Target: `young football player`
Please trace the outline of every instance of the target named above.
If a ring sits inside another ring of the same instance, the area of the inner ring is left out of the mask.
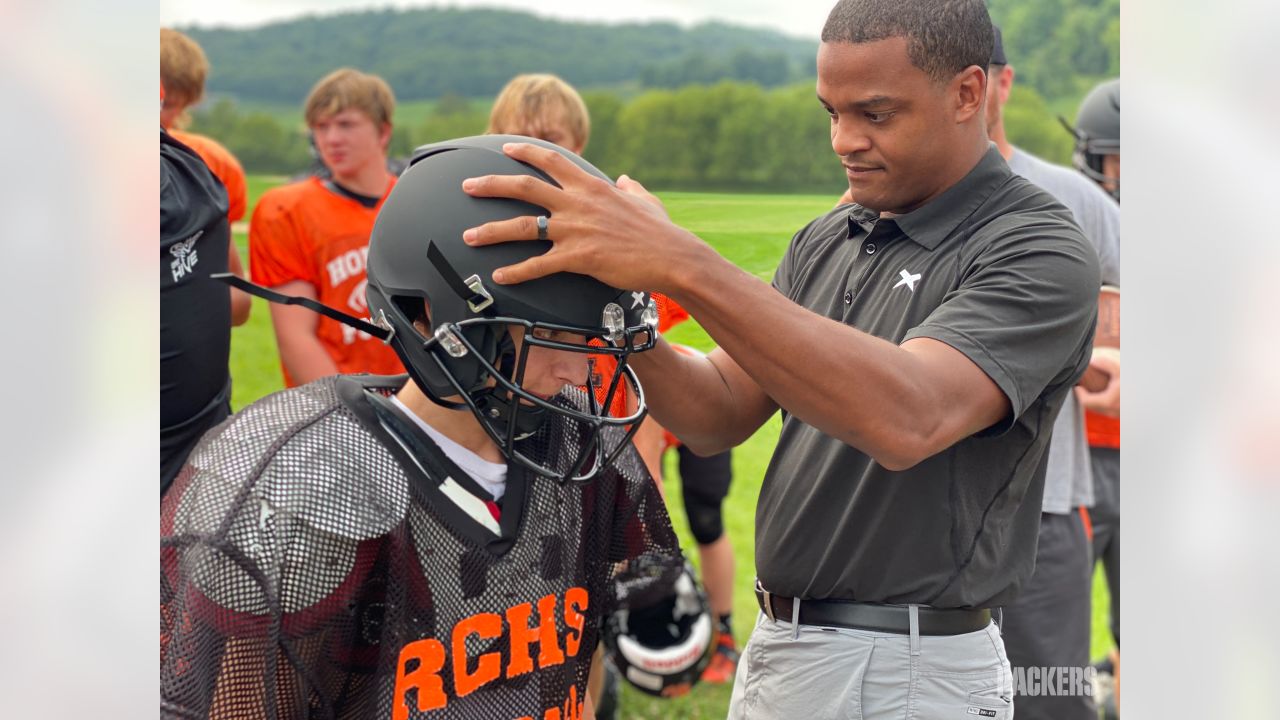
[[[462,230],[480,221],[516,218],[543,211],[526,203],[469,199],[460,183],[475,172],[535,173],[502,154],[503,135],[446,142],[421,148],[389,197],[373,230],[368,260],[368,302],[375,325],[308,301],[241,284],[278,300],[317,309],[389,343],[408,370],[408,378],[341,374],[266,397],[231,418],[195,449],[162,506],[161,705],[163,717],[567,719],[593,716],[584,692],[601,619],[619,602],[680,571],[682,560],[657,488],[631,446],[629,431],[644,415],[643,395],[626,361],[656,341],[656,309],[645,295],[566,273],[512,289],[491,283],[493,269],[537,253],[538,244],[477,250],[462,243]],[[618,369],[603,379],[606,399],[624,385],[641,399],[630,417],[610,417],[589,387],[591,356],[616,357]],[[560,151],[584,169],[604,177],[579,157]]]

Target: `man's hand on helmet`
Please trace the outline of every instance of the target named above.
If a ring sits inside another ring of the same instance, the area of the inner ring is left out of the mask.
[[[463,190],[475,197],[504,197],[522,200],[548,209],[551,216],[546,235],[554,245],[547,253],[495,271],[493,280],[501,284],[515,284],[559,272],[570,272],[592,276],[610,286],[668,292],[678,285],[678,274],[699,267],[701,257],[714,252],[694,235],[670,222],[659,200],[636,181],[622,176],[617,186],[583,171],[561,153],[530,144],[512,143],[503,147],[508,156],[540,169],[560,184],[559,188],[530,176],[484,176],[465,180]],[[537,217],[525,216],[488,223],[466,231],[463,239],[474,246],[538,239]]]

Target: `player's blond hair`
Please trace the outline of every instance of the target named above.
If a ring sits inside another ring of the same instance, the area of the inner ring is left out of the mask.
[[[160,77],[165,93],[165,105],[184,108],[197,102],[202,98],[209,65],[207,58],[199,44],[181,32],[167,28],[160,28]]]
[[[314,126],[319,120],[353,107],[363,112],[378,126],[391,123],[395,105],[394,95],[389,85],[381,78],[375,75],[363,73],[351,68],[341,68],[322,78],[312,89],[305,102],[304,117],[308,126]]]
[[[487,132],[491,134],[509,134],[540,135],[549,128],[556,127],[566,132],[578,147],[585,148],[590,134],[590,121],[586,105],[576,90],[560,78],[551,74],[521,74],[512,79],[498,95],[491,112]]]

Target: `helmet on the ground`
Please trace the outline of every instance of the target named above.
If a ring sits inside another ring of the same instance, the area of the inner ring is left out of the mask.
[[[1119,178],[1107,178],[1103,172],[1103,157],[1107,155],[1120,155],[1120,80],[1116,78],[1102,83],[1089,92],[1081,103],[1074,126],[1066,125],[1075,138],[1073,162],[1076,168],[1098,183],[1106,182],[1114,185],[1115,189],[1112,194],[1119,197]]]
[[[580,274],[560,273],[512,286],[492,282],[493,271],[548,251],[550,241],[520,241],[474,248],[461,241],[464,230],[490,222],[525,216],[551,215],[544,209],[518,200],[470,197],[460,189],[464,178],[486,175],[529,175],[555,184],[545,174],[502,153],[502,144],[518,140],[554,149],[591,174],[607,179],[600,171],[576,155],[557,146],[531,138],[495,135],[457,139],[418,148],[381,209],[369,242],[367,300],[373,322],[392,333],[389,340],[413,380],[431,400],[445,407],[470,409],[507,458],[546,476],[584,481],[600,470],[631,436],[628,432],[604,432],[607,427],[635,429],[645,410],[638,382],[625,361],[631,353],[652,348],[657,336],[657,313],[647,293],[617,289]],[[612,377],[584,379],[584,383],[598,382],[605,387],[604,402],[585,387],[546,399],[522,387],[529,350],[532,346],[614,357],[619,361]],[[551,462],[520,443],[541,430],[549,413],[557,413],[571,420],[577,452],[572,460]],[[608,416],[609,399],[626,384],[638,399],[636,410],[625,417]],[[510,331],[522,326],[524,341],[518,346]],[[605,448],[604,435],[614,439]]]
[[[708,601],[689,564],[685,562],[674,573],[665,568],[661,571],[665,577],[654,581],[630,597],[620,591],[619,608],[606,619],[603,637],[610,659],[626,681],[645,693],[662,697],[685,695],[697,682],[713,656],[717,631],[711,615]],[[637,574],[623,571],[622,578]],[[630,583],[643,586],[632,577]]]

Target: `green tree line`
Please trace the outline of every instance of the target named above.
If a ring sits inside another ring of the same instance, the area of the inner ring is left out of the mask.
[[[213,68],[207,85],[211,95],[250,103],[299,104],[317,79],[336,67],[352,66],[383,76],[405,100],[427,100],[452,94],[467,97],[493,96],[515,73],[552,71],[583,90],[599,89],[628,92],[734,80],[773,89],[814,77],[817,40],[790,37],[773,31],[710,22],[686,29],[669,22],[608,24],[562,21],[510,10],[425,8],[407,10],[385,9],[304,17],[248,29],[181,27],[204,47]],[[992,17],[1003,28],[1007,55],[1017,69],[1020,84],[1031,87],[1055,109],[1073,105],[1098,79],[1119,74],[1119,0],[988,0]]]
[[[756,84],[726,81],[712,85],[692,85],[673,90],[649,90],[627,98],[611,92],[595,91],[583,93],[592,119],[592,135],[584,156],[613,177],[625,172],[656,189],[750,190],[776,192],[840,192],[846,181],[829,145],[829,118],[816,99],[811,83],[799,83],[777,88],[763,88]],[[216,137],[235,153],[249,172],[289,175],[305,171],[312,162],[305,127],[286,127],[267,113],[241,113],[233,102],[224,100],[193,114],[192,129]],[[1033,88],[1017,86],[1006,110],[1006,126],[1014,143],[1049,160],[1067,162],[1072,141]],[[418,145],[485,132],[488,109],[456,96],[443,97],[424,121],[413,127],[395,126],[390,147],[391,156],[406,157]]]
[[[669,22],[609,24],[560,21],[513,10],[427,8],[407,10],[386,9],[307,17],[246,29],[179,27],[203,46],[212,66],[208,91],[249,101],[299,104],[317,79],[337,67],[352,66],[383,76],[403,99],[427,99],[452,94],[476,98],[496,94],[513,75],[523,72],[554,72],[579,88],[604,87],[671,87],[729,79],[776,86],[812,75],[816,42],[770,31],[707,23],[686,29]]]

